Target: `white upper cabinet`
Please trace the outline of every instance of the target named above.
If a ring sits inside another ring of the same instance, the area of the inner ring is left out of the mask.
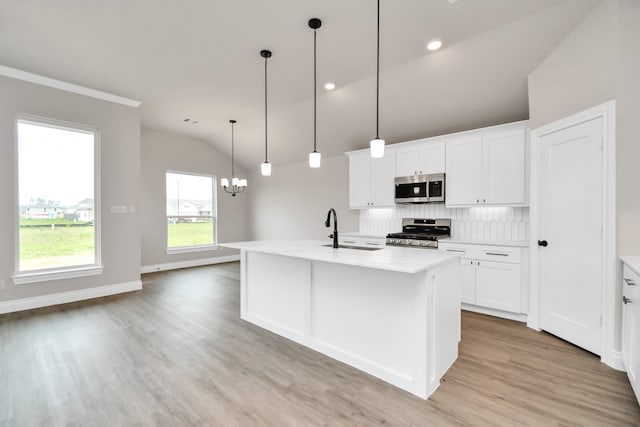
[[[484,185],[487,203],[494,204],[526,204],[526,174],[527,170],[526,159],[526,140],[525,129],[520,129],[513,131],[486,134],[483,140],[483,167],[485,180]]]
[[[445,198],[447,207],[492,206],[528,206],[528,184],[527,121],[503,125],[389,145],[385,149],[385,156],[380,159],[371,159],[369,150],[361,150],[346,153],[349,157],[350,208],[395,207],[395,190],[394,178],[415,175],[445,173]]]
[[[482,173],[482,136],[467,136],[452,139],[447,142],[446,151],[446,192],[445,199],[447,205],[480,205],[483,186]]]
[[[365,150],[357,152],[348,153],[349,159],[349,186],[350,208],[390,207],[394,207],[395,189],[394,184],[395,162],[395,151],[387,148],[383,158],[371,159],[369,150]]]
[[[527,138],[525,124],[518,127],[508,125],[503,129],[497,127],[481,132],[449,138],[446,144],[446,206],[476,206],[483,205],[506,206],[524,206],[528,204],[527,195]]]
[[[419,140],[397,148],[396,155],[395,175],[396,177],[426,174],[443,173],[445,170],[445,141],[435,142],[430,142],[426,139]]]

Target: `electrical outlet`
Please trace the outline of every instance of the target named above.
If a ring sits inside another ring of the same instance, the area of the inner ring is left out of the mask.
[[[0,280],[0,290],[5,290],[6,288],[6,284],[5,280]]]

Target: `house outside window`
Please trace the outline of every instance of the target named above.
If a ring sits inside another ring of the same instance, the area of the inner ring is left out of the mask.
[[[92,127],[27,116],[18,118],[16,125],[17,129],[18,203],[17,209],[18,223],[15,284],[25,283],[62,278],[99,274],[102,270],[100,258],[100,244],[98,205],[98,150],[99,135],[98,130]]]
[[[167,228],[167,253],[177,253],[207,250],[214,248],[217,242],[216,229],[216,203],[215,180],[213,176],[179,172],[170,171],[166,173],[166,206]]]

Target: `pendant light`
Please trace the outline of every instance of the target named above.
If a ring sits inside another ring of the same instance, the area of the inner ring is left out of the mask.
[[[370,153],[372,158],[380,158],[384,156],[385,141],[379,137],[379,83],[380,79],[379,75],[380,61],[380,0],[377,0],[377,58],[376,81],[376,138],[370,141]]]
[[[321,20],[317,18],[313,18],[308,21],[309,26],[314,32],[314,105],[314,140],[313,151],[309,155],[309,166],[312,168],[319,168],[321,163],[321,153],[317,152],[317,124],[316,126],[317,118],[317,69],[316,60],[317,56],[316,51],[316,45],[317,29],[321,27]]]
[[[267,59],[272,56],[272,52],[269,50],[261,50],[260,54],[264,59],[264,70],[265,68],[264,77],[264,82],[265,104],[264,102],[265,110],[265,161],[261,165],[261,174],[264,176],[271,176],[271,165],[268,161],[267,136],[267,98]]]
[[[221,179],[221,184],[226,193],[230,194],[234,197],[239,193],[244,192],[247,186],[247,179],[240,179],[235,177],[234,162],[234,126],[237,120],[230,120],[231,126],[231,141],[232,145],[231,156],[231,169],[232,173],[231,180],[231,186],[229,185],[229,181],[226,177]]]

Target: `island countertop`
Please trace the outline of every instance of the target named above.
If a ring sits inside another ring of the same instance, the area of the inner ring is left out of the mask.
[[[237,249],[326,262],[357,266],[411,274],[423,271],[459,257],[459,255],[439,252],[431,249],[392,247],[385,247],[381,249],[371,250],[344,248],[335,249],[331,247],[331,241],[305,240],[261,240],[257,241],[232,242],[219,244],[219,246]]]

